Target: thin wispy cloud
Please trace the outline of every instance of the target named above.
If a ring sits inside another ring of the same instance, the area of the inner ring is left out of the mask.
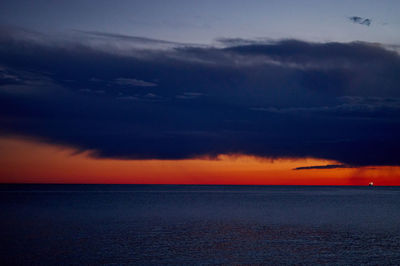
[[[155,83],[141,80],[129,78],[118,78],[116,79],[115,79],[114,83],[118,85],[124,86],[143,87],[154,87],[158,85]]]
[[[347,18],[349,19],[349,20],[354,23],[366,26],[370,26],[372,22],[372,19],[368,18],[365,18],[357,16],[352,16]]]

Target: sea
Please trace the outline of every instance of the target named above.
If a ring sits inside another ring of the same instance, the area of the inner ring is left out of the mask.
[[[178,185],[17,185],[4,184],[0,186],[0,265],[195,265],[202,264],[293,265],[400,265],[400,187],[306,186],[232,186]]]

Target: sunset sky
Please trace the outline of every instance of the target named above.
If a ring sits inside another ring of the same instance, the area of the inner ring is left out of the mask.
[[[400,185],[400,1],[224,1],[97,1],[91,0],[49,1],[5,0],[0,2],[0,183],[229,184],[306,185],[366,185],[370,182],[380,185]]]

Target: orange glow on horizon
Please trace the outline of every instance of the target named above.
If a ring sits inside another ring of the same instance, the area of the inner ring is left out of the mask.
[[[0,183],[52,183],[125,184],[209,184],[260,185],[367,185],[372,181],[376,185],[400,185],[400,167],[373,167],[301,170],[293,171],[295,167],[334,164],[338,162],[310,158],[304,159],[277,159],[273,160],[241,155],[234,156],[226,155],[220,155],[217,160],[201,159],[171,160],[133,160],[95,159],[91,157],[89,152],[76,154],[75,149],[16,138],[4,138],[0,139]]]

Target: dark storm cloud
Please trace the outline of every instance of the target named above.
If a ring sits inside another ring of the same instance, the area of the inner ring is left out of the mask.
[[[347,18],[349,19],[349,20],[354,23],[363,25],[368,26],[370,26],[372,22],[372,19],[359,17],[360,16],[352,16]]]
[[[55,38],[29,32],[4,29],[0,39],[0,129],[2,134],[33,137],[45,142],[69,145],[80,151],[91,150],[93,156],[100,158],[139,159],[181,159],[197,157],[215,158],[220,154],[246,154],[272,158],[312,157],[335,160],[346,165],[399,165],[400,133],[400,56],[396,53],[376,44],[360,43],[311,43],[293,40],[270,42],[226,42],[224,47],[216,47],[181,45],[160,48],[137,46],[133,38],[116,38],[103,33],[99,42],[93,34]]]

